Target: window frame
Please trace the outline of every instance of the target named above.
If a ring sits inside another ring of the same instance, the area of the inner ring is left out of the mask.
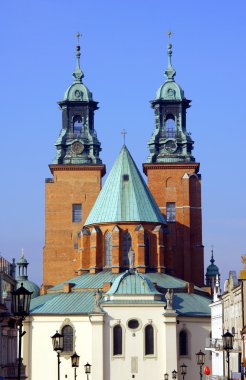
[[[63,325],[61,329],[61,333],[64,337],[63,341],[64,343],[64,348],[61,354],[64,355],[71,355],[74,351],[74,342],[75,338],[73,325],[72,327],[71,324],[67,323]],[[69,338],[73,340],[70,342],[71,348],[71,350],[65,350],[65,346],[66,334],[64,334],[64,329],[68,328],[68,326],[71,330],[71,333],[66,335],[71,337]]]
[[[77,223],[82,222],[82,204],[80,203],[73,203],[72,206],[72,223]],[[78,206],[80,206],[80,208],[76,210],[77,205]],[[79,215],[78,213],[79,210]]]
[[[149,359],[158,357],[157,356],[157,343],[156,334],[156,330],[155,326],[151,323],[149,323],[145,325],[143,331],[143,355],[144,359]],[[152,327],[153,335],[153,353],[147,354],[146,353],[146,328],[149,328],[147,327]]]
[[[168,223],[172,223],[176,222],[176,202],[166,202],[166,220]],[[169,207],[169,206],[173,206],[174,207]]]
[[[117,323],[112,326],[111,341],[111,355],[112,359],[124,358],[125,354],[125,330],[121,323]],[[121,345],[122,351],[121,349],[121,354],[114,354],[114,329],[118,327],[122,328],[121,329]]]
[[[189,355],[189,335],[187,330],[185,329],[183,329],[179,331],[179,343],[178,341],[179,355],[181,357],[188,357]],[[181,352],[181,334],[185,334],[185,353]]]

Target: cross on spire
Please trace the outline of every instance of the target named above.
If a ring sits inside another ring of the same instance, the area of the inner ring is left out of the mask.
[[[76,36],[78,43],[79,46],[80,42],[80,37],[82,37],[82,33],[81,35],[78,31],[76,35]]]
[[[125,146],[125,140],[127,133],[127,132],[124,128],[123,131],[121,133],[123,136],[124,144]]]

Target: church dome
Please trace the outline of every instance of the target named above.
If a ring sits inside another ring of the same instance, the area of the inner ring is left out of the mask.
[[[213,250],[212,253],[210,262],[211,264],[207,267],[206,276],[207,277],[216,277],[216,275],[220,275],[218,266],[215,265],[214,262],[215,261],[213,255]]]
[[[31,298],[34,298],[39,296],[40,294],[40,289],[37,284],[27,279],[23,279],[19,277],[17,280],[17,289],[22,285],[24,285],[22,286],[28,290],[28,291],[32,292],[32,294]]]
[[[134,270],[128,270],[121,274],[116,278],[107,294],[110,295],[116,294],[121,295],[144,295],[142,294],[149,295],[161,295],[155,288],[153,284],[149,278],[145,275]]]
[[[63,100],[74,101],[87,101],[93,100],[92,98],[92,94],[87,87],[83,84],[82,80],[84,76],[84,74],[80,67],[80,45],[76,45],[76,58],[77,62],[76,67],[73,73],[74,80],[73,84],[69,86],[64,95],[64,96]]]
[[[184,92],[180,85],[179,84],[175,82],[174,78],[176,74],[176,72],[172,65],[171,59],[172,53],[172,44],[168,43],[168,65],[166,71],[165,69],[166,80],[159,88],[157,91],[155,100],[180,100],[178,101],[185,99]]]
[[[37,284],[29,280],[28,279],[27,271],[27,267],[29,264],[25,258],[24,255],[23,249],[22,248],[22,253],[20,258],[17,264],[18,268],[18,275],[16,279],[17,281],[17,289],[22,285],[29,291],[33,293],[31,297],[32,298],[34,298],[40,295],[40,289]]]
[[[82,83],[73,83],[73,84],[69,86],[64,95],[64,99],[62,100],[75,101],[88,101],[93,100],[92,94],[86,86]]]
[[[171,81],[167,80],[161,85],[157,91],[155,100],[156,99],[157,100],[161,99],[166,100],[180,100],[185,99],[184,92],[180,85],[175,82],[176,81]]]

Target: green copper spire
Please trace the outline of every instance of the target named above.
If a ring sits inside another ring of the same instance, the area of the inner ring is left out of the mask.
[[[80,33],[76,34],[78,41],[76,48],[76,67],[73,73],[74,81],[66,90],[63,100],[58,103],[62,111],[62,128],[55,144],[57,152],[53,164],[81,165],[88,164],[101,164],[102,162],[99,156],[101,149],[101,145],[97,137],[97,134],[94,127],[94,111],[98,109],[98,102],[94,101],[92,94],[82,81],[84,74],[80,67],[80,56],[81,56],[79,43]]]
[[[119,155],[112,168],[103,187],[86,220],[85,225],[105,223],[130,222],[148,222],[161,224],[165,224],[166,222],[139,171],[135,163],[126,146],[124,144]]]
[[[190,133],[187,132],[186,127],[186,111],[190,106],[190,100],[186,99],[182,88],[174,79],[176,72],[172,65],[171,56],[172,58],[172,45],[169,40],[167,53],[168,57],[168,65],[165,73],[167,78],[157,91],[155,99],[150,103],[155,112],[155,129],[148,143],[150,152],[146,162],[151,163],[168,163],[189,162],[196,161],[192,155],[193,143]],[[170,40],[171,33],[169,31],[168,35]]]
[[[73,73],[74,81],[74,83],[82,83],[82,78],[84,77],[84,73],[82,71],[80,67],[80,55],[81,57],[80,48],[79,39],[82,35],[78,32],[76,36],[78,40],[78,43],[76,47],[76,63],[77,61],[76,67]]]
[[[170,42],[170,38],[172,33],[170,32],[168,32],[169,39],[168,48],[168,66],[166,70],[165,71],[166,77],[167,75],[168,80],[173,80],[174,76],[176,75],[176,71],[175,70],[172,66],[171,60],[172,52],[172,44]]]

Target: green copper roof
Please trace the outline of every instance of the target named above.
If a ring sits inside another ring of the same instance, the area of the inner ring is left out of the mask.
[[[169,42],[168,47],[168,66],[165,72],[167,78],[165,82],[161,85],[157,91],[155,100],[156,99],[171,100],[180,100],[185,99],[184,92],[180,86],[180,85],[175,82],[174,77],[176,74],[176,72],[172,65],[171,61],[172,51],[172,46]]]
[[[127,271],[119,275],[114,282],[111,287],[107,294],[111,295],[114,294],[135,294],[133,295],[140,294],[160,294],[155,288],[153,284],[149,278],[143,274],[136,272],[138,271],[133,271],[127,270]]]
[[[211,302],[211,298],[192,293],[185,293],[181,292],[183,293],[178,293],[174,294],[173,301],[173,307],[177,312],[179,315],[188,316],[192,316],[196,317],[199,316],[210,317],[211,313],[209,306]]]
[[[210,310],[209,305],[211,300],[206,293],[202,294],[201,289],[195,288],[200,290],[201,294],[188,293],[183,290],[188,283],[182,280],[163,273],[153,273],[139,274],[135,275],[123,273],[119,275],[107,271],[103,271],[96,274],[86,274],[75,277],[52,288],[50,293],[32,299],[30,309],[30,314],[44,315],[48,314],[55,315],[87,314],[93,311],[95,305],[94,290],[98,288],[102,288],[104,282],[111,282],[115,281],[110,290],[107,294],[125,294],[129,297],[119,300],[115,299],[111,301],[109,300],[102,301],[102,306],[105,307],[109,304],[146,304],[144,303],[155,304],[165,302],[165,297],[163,293],[161,299],[131,299],[131,295],[137,294],[139,295],[154,294],[161,295],[150,282],[157,283],[157,287],[162,287],[166,289],[170,288],[174,289],[173,302],[173,307],[179,315],[188,316],[199,316],[210,317]],[[64,283],[74,283],[71,293],[61,292]],[[142,286],[141,281],[147,285]]]
[[[115,163],[112,168],[104,185],[84,225],[87,225],[105,223],[130,222],[142,222],[165,223],[165,221],[154,199],[140,173],[126,146],[124,145]]]
[[[94,291],[82,291],[84,292],[60,293],[53,293],[38,297],[32,300],[30,308],[30,314],[61,314],[65,315],[78,314],[86,314],[92,311],[95,303],[94,298]]]
[[[82,79],[84,77],[84,73],[82,71],[80,67],[80,47],[81,46],[77,45],[76,50],[76,60],[77,62],[76,67],[73,73],[74,80],[73,84],[69,86],[64,95],[64,100],[75,101],[87,101],[87,102],[93,99],[92,93],[91,93],[87,87],[83,84]]]

